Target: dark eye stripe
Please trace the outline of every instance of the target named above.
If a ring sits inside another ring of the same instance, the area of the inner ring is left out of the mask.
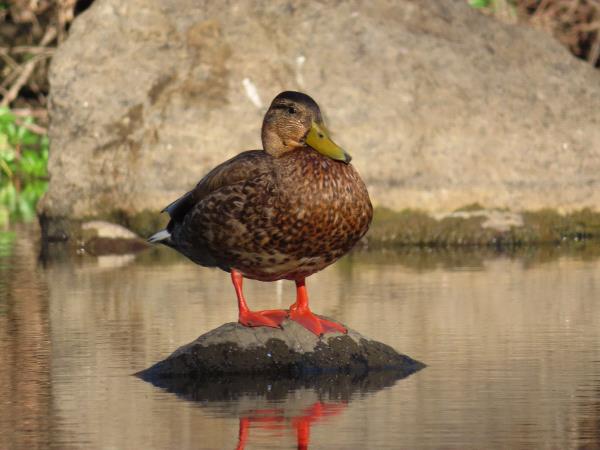
[[[284,110],[289,113],[292,114],[296,114],[298,111],[296,107],[290,105],[282,104],[272,105],[272,109]]]

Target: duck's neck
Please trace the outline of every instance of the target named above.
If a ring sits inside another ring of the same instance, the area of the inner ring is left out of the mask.
[[[267,127],[263,126],[261,137],[262,137],[263,149],[269,154],[277,158],[289,152],[294,150],[300,146],[299,142],[291,141],[286,141],[282,139],[278,133],[271,129]]]

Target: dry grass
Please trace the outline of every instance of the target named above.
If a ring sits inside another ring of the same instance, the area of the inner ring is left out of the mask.
[[[600,67],[600,0],[520,0],[520,9],[527,15],[532,26],[545,30],[551,33],[561,42],[570,49],[573,54],[587,61],[596,67]]]
[[[7,106],[19,109],[29,115],[45,118],[46,96],[48,91],[47,74],[48,66],[55,47],[66,38],[68,28],[74,16],[76,0],[12,0],[8,2],[0,2],[0,96],[1,94],[0,106]]]
[[[551,34],[571,51],[576,56],[587,61],[594,66],[600,68],[600,0],[490,0],[482,1],[476,3],[488,5],[481,10],[497,17],[503,21],[513,23],[518,22],[527,23],[533,27],[543,30]]]

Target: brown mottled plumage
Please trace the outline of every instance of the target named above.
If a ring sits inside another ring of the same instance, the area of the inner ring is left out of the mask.
[[[372,219],[372,208],[366,188],[354,167],[349,164],[349,156],[327,138],[318,106],[310,97],[300,93],[284,92],[275,98],[265,117],[262,133],[264,150],[246,151],[214,168],[189,192],[165,209],[172,218],[166,230],[158,233],[149,240],[171,246],[198,264],[240,273],[245,277],[265,281],[285,279],[303,283],[304,278],[330,265],[353,247],[366,232]],[[310,130],[317,130],[318,139],[328,139],[324,146],[327,156],[308,145]]]

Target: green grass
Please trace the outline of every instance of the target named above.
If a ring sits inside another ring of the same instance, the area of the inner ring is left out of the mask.
[[[29,221],[35,218],[35,208],[39,199],[47,189],[47,183],[48,139],[46,135],[37,133],[31,130],[29,125],[35,125],[32,117],[18,118],[7,108],[0,108],[0,225],[5,225],[11,221]]]
[[[489,7],[493,5],[493,0],[469,0],[468,2],[470,6],[477,9]]]
[[[478,9],[489,9],[494,10],[500,6],[507,5],[513,8],[515,7],[517,2],[514,0],[468,0],[468,4],[473,8]]]

